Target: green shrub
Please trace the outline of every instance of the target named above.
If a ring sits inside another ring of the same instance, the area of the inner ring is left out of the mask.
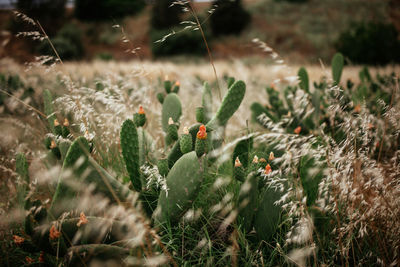
[[[68,24],[63,27],[57,34],[57,35],[53,38],[51,40],[56,50],[60,56],[62,60],[67,60],[80,59],[84,54],[84,48],[82,44],[82,33],[77,27],[72,24]],[[43,41],[38,48],[39,53],[45,55],[49,55],[54,56],[54,52],[48,41]]]
[[[177,5],[171,6],[172,1],[168,0],[156,0],[152,9],[151,24],[152,27],[156,29],[167,29],[174,26],[178,25],[181,21],[180,16],[182,12],[181,10],[181,6]]]
[[[116,18],[120,18],[129,15],[133,15],[138,13],[144,8],[145,4],[145,0],[75,0],[75,16],[80,19],[89,21],[92,20],[99,21],[110,20]]]
[[[176,33],[166,38],[163,42],[159,42],[155,43],[157,41],[163,39],[163,37],[171,33],[171,30],[152,30],[150,36],[151,34],[151,46],[152,52],[155,57],[175,55],[203,55],[207,52],[205,44],[199,31],[194,31],[186,29],[182,31],[183,27],[172,28]]]
[[[227,0],[217,0],[212,3],[217,6],[214,12],[211,16],[210,21],[211,28],[214,35],[221,35],[238,34],[249,24],[251,17],[249,13],[243,8],[240,0],[233,0],[235,1]]]
[[[355,63],[362,64],[382,65],[393,62],[400,62],[400,42],[398,38],[398,33],[396,29],[392,24],[376,23],[367,23],[354,24],[346,31],[341,34],[336,43],[337,50],[345,55],[349,59]]]

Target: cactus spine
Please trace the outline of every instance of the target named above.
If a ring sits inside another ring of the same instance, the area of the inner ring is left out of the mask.
[[[167,183],[168,192],[162,191],[158,200],[157,210],[154,215],[155,219],[158,223],[163,223],[169,220],[172,223],[177,222],[179,219],[190,207],[197,195],[201,185],[203,177],[202,172],[202,167],[196,153],[193,151],[182,156],[174,165],[170,171],[166,179]]]
[[[138,135],[136,127],[132,120],[126,119],[122,125],[120,136],[122,152],[126,167],[130,177],[131,182],[135,190],[139,192],[142,190],[141,185],[139,163],[139,146]]]

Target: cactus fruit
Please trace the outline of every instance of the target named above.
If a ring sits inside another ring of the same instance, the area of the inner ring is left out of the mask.
[[[160,159],[157,164],[157,167],[160,175],[165,176],[167,176],[169,171],[168,160],[169,159]]]
[[[332,68],[332,74],[334,85],[338,85],[340,82],[341,77],[343,69],[344,63],[344,59],[342,54],[340,53],[336,53],[332,59],[332,64],[331,62]]]
[[[183,133],[180,138],[179,142],[180,146],[180,151],[181,149],[182,154],[185,154],[191,151],[192,151],[193,144],[192,137],[189,133],[189,131],[187,127],[184,127],[183,132]]]
[[[167,94],[170,94],[171,93],[172,83],[171,81],[167,80],[165,80],[164,83],[164,88]]]
[[[138,135],[136,127],[132,120],[126,119],[122,125],[120,135],[122,153],[125,163],[128,172],[130,177],[131,182],[135,190],[139,192],[142,190],[141,185],[139,163],[139,146]]]
[[[229,89],[227,93],[224,97],[221,105],[217,112],[212,119],[208,122],[206,126],[207,128],[216,129],[217,127],[224,126],[236,111],[239,107],[244,97],[246,89],[246,84],[242,81],[236,81]]]
[[[241,220],[245,232],[251,231],[253,225],[253,221],[258,207],[259,202],[258,195],[258,177],[257,172],[250,172],[247,177],[245,181],[242,185],[240,189],[238,203],[238,209],[239,213],[238,216],[240,222]]]
[[[146,122],[146,117],[145,112],[142,106],[139,106],[139,110],[137,114],[136,112],[134,115],[134,121],[137,127],[143,127]]]
[[[159,92],[156,96],[158,100],[162,105],[164,101],[164,94],[160,92],[160,94]]]
[[[200,157],[204,154],[208,152],[208,144],[206,128],[203,124],[199,127],[199,131],[197,132],[195,146],[195,151],[198,157]]]
[[[166,144],[169,145],[178,140],[179,136],[178,135],[178,131],[177,126],[174,122],[172,118],[170,116],[168,123],[167,133],[166,138]]]
[[[63,138],[67,138],[70,133],[69,126],[70,125],[68,120],[69,119],[65,118],[63,123],[62,130],[62,136]]]
[[[167,176],[166,180],[168,192],[162,191],[158,200],[157,210],[154,214],[155,221],[159,223],[163,223],[169,220],[172,223],[177,222],[180,218],[190,207],[197,195],[203,179],[202,168],[200,161],[197,157],[196,153],[193,151],[182,156],[174,165]]]
[[[162,110],[162,127],[164,132],[167,132],[169,118],[173,118],[171,119],[176,123],[178,123],[181,115],[182,114],[182,110],[181,103],[179,97],[175,93],[171,93],[166,96],[163,103]]]
[[[196,110],[196,121],[200,123],[205,123],[205,120],[204,107],[197,107]]]
[[[300,80],[299,87],[308,93],[310,93],[309,88],[309,79],[308,74],[305,68],[303,67],[301,67],[298,72],[298,76]]]
[[[54,110],[52,102],[52,96],[49,90],[47,90],[47,89],[43,91],[43,97],[44,109],[44,113],[46,114],[48,122],[49,122],[49,127],[51,131],[51,132],[55,134],[54,123],[54,121],[56,118],[54,114]]]
[[[243,182],[244,180],[245,174],[245,170],[243,166],[238,157],[236,157],[236,158],[233,171],[234,178],[238,180],[239,181]]]
[[[272,237],[274,236],[279,225],[281,220],[282,207],[274,203],[281,198],[282,194],[272,188],[268,188],[261,194],[259,206],[256,215],[255,213],[254,225],[257,235],[260,240],[264,240],[270,242]]]

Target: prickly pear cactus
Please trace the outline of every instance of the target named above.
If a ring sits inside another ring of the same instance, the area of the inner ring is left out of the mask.
[[[254,218],[259,204],[259,200],[258,181],[259,177],[256,171],[249,173],[245,181],[242,185],[240,189],[238,203],[238,208],[239,212],[238,217],[239,222],[241,222],[244,229],[247,233],[252,230]]]
[[[282,194],[272,188],[266,188],[261,194],[260,198],[259,207],[255,216],[254,225],[257,235],[260,240],[271,241],[271,239],[275,234],[281,221],[282,209],[280,206],[273,204],[281,198]]]
[[[137,130],[135,125],[133,121],[128,119],[123,122],[121,129],[120,136],[122,152],[126,167],[130,177],[131,182],[133,186],[136,191],[140,192],[142,188],[140,176],[139,155],[139,140]]]
[[[157,210],[154,215],[155,221],[159,223],[164,223],[168,221],[171,223],[177,222],[181,217],[190,207],[197,196],[199,190],[203,179],[203,174],[201,160],[199,160],[195,152],[193,151],[182,156],[174,165],[166,178],[168,191],[162,191],[158,200]]]
[[[198,157],[200,157],[206,153],[208,152],[208,144],[206,128],[203,124],[199,128],[199,130],[196,136],[195,147],[195,151]]]
[[[340,53],[336,53],[332,59],[332,64],[331,62],[332,68],[332,75],[334,83],[334,85],[338,85],[340,82],[341,77],[343,69],[344,63],[344,59],[342,54]]]
[[[177,94],[173,93],[170,93],[165,97],[162,108],[162,127],[164,132],[167,132],[169,118],[173,118],[171,119],[176,123],[178,123],[181,115],[182,113],[182,108],[180,100]]]
[[[236,111],[239,107],[244,97],[246,89],[246,84],[242,81],[236,81],[229,89],[227,93],[224,97],[221,105],[217,112],[212,119],[208,122],[206,126],[207,128],[216,129],[217,127],[224,126]]]
[[[182,154],[185,154],[191,151],[192,151],[193,144],[192,137],[189,133],[189,131],[187,127],[184,127],[183,133],[180,138],[179,142],[180,146],[180,151],[181,149]]]

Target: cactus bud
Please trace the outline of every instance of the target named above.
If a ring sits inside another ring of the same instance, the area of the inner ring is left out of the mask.
[[[57,146],[54,140],[51,140],[50,150],[51,149],[53,149],[57,147]]]
[[[178,81],[176,81],[172,90],[173,93],[178,93],[180,88],[180,82]]]
[[[254,162],[256,165],[259,161],[258,157],[256,156],[258,155],[255,155],[252,161],[253,164]]]
[[[265,168],[264,173],[266,175],[270,174],[272,171],[272,169],[270,165],[268,163]]]
[[[158,100],[162,105],[164,101],[164,94],[162,93],[158,93],[156,96]]]
[[[202,124],[199,128],[199,130],[196,136],[195,150],[198,157],[200,157],[205,153],[207,153],[207,138],[206,127],[203,125]]]
[[[184,127],[183,132],[183,133],[180,138],[179,145],[180,143],[180,148],[182,153],[185,154],[191,151],[192,151],[192,137],[189,133],[189,131],[187,127]]]
[[[274,155],[275,154],[271,151],[269,155],[269,159],[268,157],[269,161],[273,161],[275,159]]]
[[[55,239],[59,238],[61,236],[61,232],[56,229],[54,225],[52,225],[52,227],[50,229],[50,236],[49,234],[50,239],[54,240]]]
[[[234,166],[233,175],[234,173],[234,178],[238,180],[239,181],[244,181],[245,171],[238,157],[236,157]]]
[[[80,227],[80,226],[88,223],[88,221],[83,211],[82,213],[81,211],[79,221],[77,222],[77,226]]]
[[[69,124],[69,121],[66,117],[64,120],[63,126],[67,127],[71,124]]]
[[[60,125],[57,119],[55,119],[54,122],[54,126],[59,126]]]
[[[301,130],[302,130],[301,126],[298,126],[294,131],[295,134],[300,134]]]

